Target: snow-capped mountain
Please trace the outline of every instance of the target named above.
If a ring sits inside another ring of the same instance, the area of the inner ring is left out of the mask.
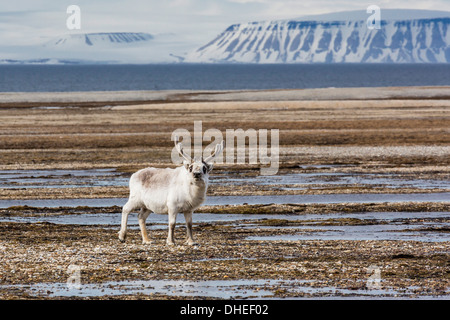
[[[56,59],[79,59],[92,62],[129,63],[170,62],[179,61],[179,59],[171,55],[179,47],[178,39],[173,39],[173,35],[168,34],[164,35],[153,35],[146,33],[120,32],[104,33],[68,34],[55,38],[43,45],[44,50],[46,51],[45,56]]]
[[[146,33],[117,32],[115,33],[96,33],[74,34],[70,34],[55,38],[43,46],[48,47],[52,47],[56,48],[69,47],[95,46],[102,45],[100,46],[109,45],[114,46],[122,44],[127,44],[136,43],[144,41],[148,41],[154,39],[153,35]]]
[[[182,38],[173,34],[161,34],[153,35],[148,33],[136,32],[103,32],[101,33],[71,33],[59,36],[47,41],[41,45],[4,47],[0,47],[0,64],[73,64],[96,63],[156,63],[179,62],[182,58],[175,54],[179,53],[183,54],[193,49],[195,45],[184,42]]]
[[[110,63],[166,63],[177,62],[200,63],[290,63],[331,62],[430,62],[450,63],[450,12],[400,9],[381,9],[381,29],[368,29],[366,20],[370,15],[365,10],[346,12],[335,12],[317,16],[306,16],[289,20],[254,22],[231,25],[209,43],[199,48],[199,35],[195,37],[183,34],[152,34],[140,32],[120,32],[80,33],[76,31],[51,39],[42,37],[32,43],[10,43],[5,41],[0,44],[0,64],[57,64]]]
[[[418,14],[416,9],[408,11],[412,18],[408,19],[408,15],[402,17],[397,13],[401,10],[381,10],[381,29],[369,29],[367,25],[368,13],[348,15],[352,20],[334,20],[339,17],[344,17],[346,13],[330,14],[326,18],[318,17],[316,21],[311,17],[295,20],[255,22],[232,25],[210,42],[187,55],[185,62],[199,62],[203,63],[220,62],[259,63],[299,63],[322,62],[409,62],[446,63],[450,62],[450,12],[441,13],[434,11],[427,18],[427,12]],[[355,17],[366,17],[361,20]],[[416,11],[414,15],[410,13]]]

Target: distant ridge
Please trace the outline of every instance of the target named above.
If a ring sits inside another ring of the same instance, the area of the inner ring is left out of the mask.
[[[45,44],[46,47],[50,47],[52,46],[56,47],[67,46],[79,46],[88,45],[86,46],[104,45],[127,44],[139,42],[152,40],[154,38],[151,34],[139,32],[138,33],[126,32],[106,32],[102,33],[91,33],[69,34],[55,38]]]
[[[408,63],[450,63],[450,12],[411,10],[381,10],[381,28],[372,30],[367,28],[366,19],[370,16],[365,12],[357,11],[334,13],[323,15],[315,16],[317,20],[313,20],[314,16],[310,16],[306,19],[253,22],[232,25],[210,42],[187,55],[185,62],[215,63],[316,63],[343,63],[347,62],[358,63],[362,62],[369,63],[385,62]],[[422,18],[404,19],[409,16]]]

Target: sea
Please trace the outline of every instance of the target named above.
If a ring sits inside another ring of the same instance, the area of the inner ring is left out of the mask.
[[[339,87],[375,87],[398,86],[450,86],[450,64],[258,64],[146,64],[144,65],[0,65],[0,92],[60,92],[83,91],[117,91],[140,90],[234,90],[291,89]]]

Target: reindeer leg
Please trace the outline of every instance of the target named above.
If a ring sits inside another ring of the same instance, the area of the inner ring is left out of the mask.
[[[168,217],[169,222],[168,237],[166,241],[166,244],[169,245],[175,245],[174,238],[174,231],[175,229],[177,212],[172,210],[169,210]]]
[[[128,217],[129,213],[134,209],[134,205],[129,199],[128,201],[124,206],[122,212],[121,228],[119,232],[119,239],[121,242],[125,242],[126,236],[126,232]]]
[[[144,208],[141,208],[141,210],[138,216],[138,219],[142,237],[143,244],[150,244],[151,242],[148,236],[146,228],[146,220],[149,215],[152,212]]]
[[[198,244],[194,241],[192,233],[192,216],[193,212],[185,212],[184,215],[186,223],[186,242],[184,242],[188,245],[195,245]]]

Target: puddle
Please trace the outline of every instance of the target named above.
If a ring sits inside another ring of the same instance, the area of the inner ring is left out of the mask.
[[[13,188],[63,188],[86,187],[109,186],[128,186],[129,177],[122,174],[113,169],[92,169],[90,170],[0,170],[0,188],[8,189]]]
[[[387,194],[332,194],[310,195],[264,195],[242,196],[211,196],[207,197],[204,205],[238,205],[247,204],[251,205],[256,204],[284,204],[288,203],[295,204],[318,204],[341,203],[371,203],[394,202],[450,202],[450,192],[444,192],[442,193]],[[80,206],[99,207],[122,206],[127,202],[127,198],[98,198],[94,199],[44,199],[22,200],[18,199],[12,200],[0,200],[0,208],[7,208],[13,206],[50,207],[75,207]]]
[[[306,187],[310,185],[317,185],[321,187],[328,185],[339,186],[347,186],[362,185],[383,187],[390,188],[395,188],[446,189],[450,188],[450,180],[426,179],[419,179],[415,177],[396,174],[372,173],[352,173],[330,172],[320,172],[318,173],[301,173],[280,175],[248,177],[243,178],[237,177],[233,177],[211,176],[211,183],[215,183],[231,185],[241,185],[245,184],[258,185],[286,185],[288,189],[293,185],[302,185]]]
[[[77,289],[73,284],[61,283],[40,283],[32,285],[14,286],[7,286],[10,288],[20,288],[25,290],[34,295],[41,295],[51,297],[95,297],[109,295],[142,294],[146,295],[157,294],[176,296],[193,297],[197,296],[227,299],[234,298],[261,298],[269,295],[273,295],[272,291],[262,289],[266,285],[275,285],[280,281],[274,280],[227,280],[193,281],[151,280],[138,280],[136,281],[108,282],[100,284],[80,284]]]
[[[248,226],[248,228],[257,228],[260,230],[273,230],[280,229],[292,231],[297,233],[283,234],[284,233],[264,236],[250,236],[245,239],[250,240],[272,241],[276,240],[287,241],[310,240],[399,240],[408,241],[441,242],[450,241],[450,235],[447,231],[438,231],[450,229],[449,212],[373,212],[371,213],[336,214],[318,215],[307,215],[295,221],[303,221],[304,225],[270,226],[260,224],[256,221]],[[322,225],[328,220],[332,220],[345,222],[347,218],[366,220],[370,220],[370,224],[352,225]],[[279,215],[275,215],[268,219],[283,219],[292,221],[294,219],[284,218]]]
[[[317,215],[309,215],[309,217],[305,217],[304,221],[308,225],[294,226],[286,226],[282,227],[276,226],[253,225],[248,228],[253,228],[257,227],[261,230],[274,230],[278,228],[287,229],[298,233],[292,234],[276,234],[265,236],[252,236],[245,238],[248,240],[254,240],[271,241],[278,240],[287,241],[310,240],[395,240],[412,241],[439,242],[450,241],[450,236],[448,232],[438,230],[448,230],[450,227],[449,217],[449,212],[373,212],[371,213],[341,214],[331,214],[323,216]],[[320,221],[331,219],[335,219],[336,222],[343,221],[348,218],[366,220],[370,220],[370,224],[354,225],[322,225]],[[278,214],[276,216],[272,218],[278,218]]]
[[[95,199],[41,199],[23,200],[19,199],[11,200],[0,200],[0,208],[7,208],[13,206],[20,206],[43,207],[55,208],[56,207],[75,207],[79,206],[98,207],[123,206],[127,202],[127,198],[97,198]]]
[[[387,194],[341,194],[285,195],[272,195],[238,196],[223,196],[207,197],[204,205],[238,205],[247,204],[251,205],[256,204],[284,204],[288,203],[295,204],[318,204],[341,203],[371,203],[394,202],[446,202],[450,201],[450,192],[445,192],[443,193],[425,193],[403,194],[397,194],[393,193]]]
[[[98,213],[94,214],[79,214],[57,215],[27,216],[10,216],[0,217],[0,222],[13,222],[32,223],[43,222],[59,224],[84,225],[107,225],[120,226],[121,220],[121,213]],[[245,220],[251,220],[270,219],[275,217],[279,217],[288,219],[290,215],[262,215],[240,214],[220,214],[194,213],[193,219],[194,224],[199,223],[226,222],[232,223]],[[167,229],[168,215],[151,214],[147,220],[147,229]],[[128,218],[128,228],[137,228],[139,227],[136,213],[131,213]],[[184,225],[185,222],[183,214],[179,214],[177,218],[177,224]]]
[[[96,284],[46,283],[39,283],[31,285],[14,285],[0,286],[3,290],[8,289],[23,290],[32,296],[55,297],[96,297],[108,295],[152,295],[156,294],[173,296],[233,299],[273,299],[275,292],[281,290],[299,298],[340,298],[345,297],[349,298],[370,299],[380,297],[387,298],[411,297],[414,288],[405,288],[400,291],[389,288],[383,288],[359,289],[355,290],[330,287],[311,287],[312,281],[304,280],[284,280],[260,279],[258,280],[222,280],[200,281],[146,280],[111,282]],[[447,299],[447,295],[441,296],[423,296],[429,299]]]
[[[223,223],[238,228],[262,231],[267,230],[273,231],[273,235],[255,236],[248,236],[246,240],[257,240],[268,241],[279,240],[286,241],[309,240],[401,240],[408,241],[441,242],[450,240],[449,232],[437,231],[441,228],[450,228],[449,217],[449,212],[371,212],[369,213],[349,213],[293,215],[283,214],[270,215],[266,214],[218,214],[200,213],[194,214],[193,220],[195,229],[199,223]],[[99,213],[93,214],[48,215],[36,216],[12,216],[0,218],[0,222],[13,222],[32,223],[43,222],[59,224],[82,225],[102,225],[114,228],[119,228],[121,220],[121,213]],[[168,221],[167,215],[151,214],[147,220],[147,230],[166,230]],[[370,220],[370,224],[356,225],[322,225],[328,221],[334,220],[338,222],[349,218],[353,219]],[[276,219],[301,222],[303,225],[272,226],[265,224],[266,220]],[[139,229],[137,214],[130,214],[128,224],[130,231]],[[184,227],[185,221],[181,213],[177,219],[177,225]],[[277,229],[290,230],[290,234],[276,233]]]
[[[311,240],[360,240],[364,241],[375,240],[392,240],[411,241],[434,242],[445,242],[450,241],[450,237],[448,232],[426,231],[408,231],[408,229],[416,229],[418,226],[382,225],[365,225],[363,226],[304,226],[296,227],[297,230],[307,229],[308,231],[296,234],[283,234],[264,236],[251,236],[246,238],[246,240],[273,241],[288,241]],[[316,229],[317,231],[310,232],[311,229]],[[450,226],[449,224],[445,224],[446,227]]]
[[[193,223],[202,223],[225,222],[234,223],[255,221],[255,223],[269,219],[278,219],[292,221],[315,221],[307,226],[314,226],[314,222],[319,223],[323,220],[334,219],[344,219],[349,218],[367,220],[376,220],[383,223],[394,223],[402,224],[404,219],[422,219],[447,218],[450,216],[449,212],[371,212],[367,213],[344,213],[316,214],[304,214],[300,215],[284,214],[228,214],[206,213],[194,213],[193,218]],[[0,222],[21,222],[28,223],[45,222],[59,224],[90,225],[115,225],[119,226],[121,222],[121,213],[100,213],[90,214],[87,212],[83,214],[49,215],[44,214],[36,216],[6,216],[0,217]],[[150,229],[152,224],[167,226],[167,215],[150,214],[147,220]],[[137,213],[131,213],[128,219],[128,226],[138,226]],[[177,218],[177,223],[184,224],[184,216],[180,213]]]
[[[450,189],[450,180],[428,179],[419,179],[414,176],[408,176],[396,174],[371,173],[315,172],[313,173],[300,173],[270,176],[240,177],[232,174],[223,175],[219,174],[211,176],[209,181],[213,184],[226,185],[241,185],[245,184],[258,185],[285,185],[287,189],[293,186],[303,185],[306,187],[310,185],[317,185],[321,187],[328,185],[338,186],[359,185],[377,186],[391,188],[407,188],[412,187],[422,189]],[[0,170],[0,188],[59,188],[107,186],[128,186],[130,174],[124,174],[108,168],[104,169],[76,170]],[[329,165],[317,166],[313,168],[334,168]]]

